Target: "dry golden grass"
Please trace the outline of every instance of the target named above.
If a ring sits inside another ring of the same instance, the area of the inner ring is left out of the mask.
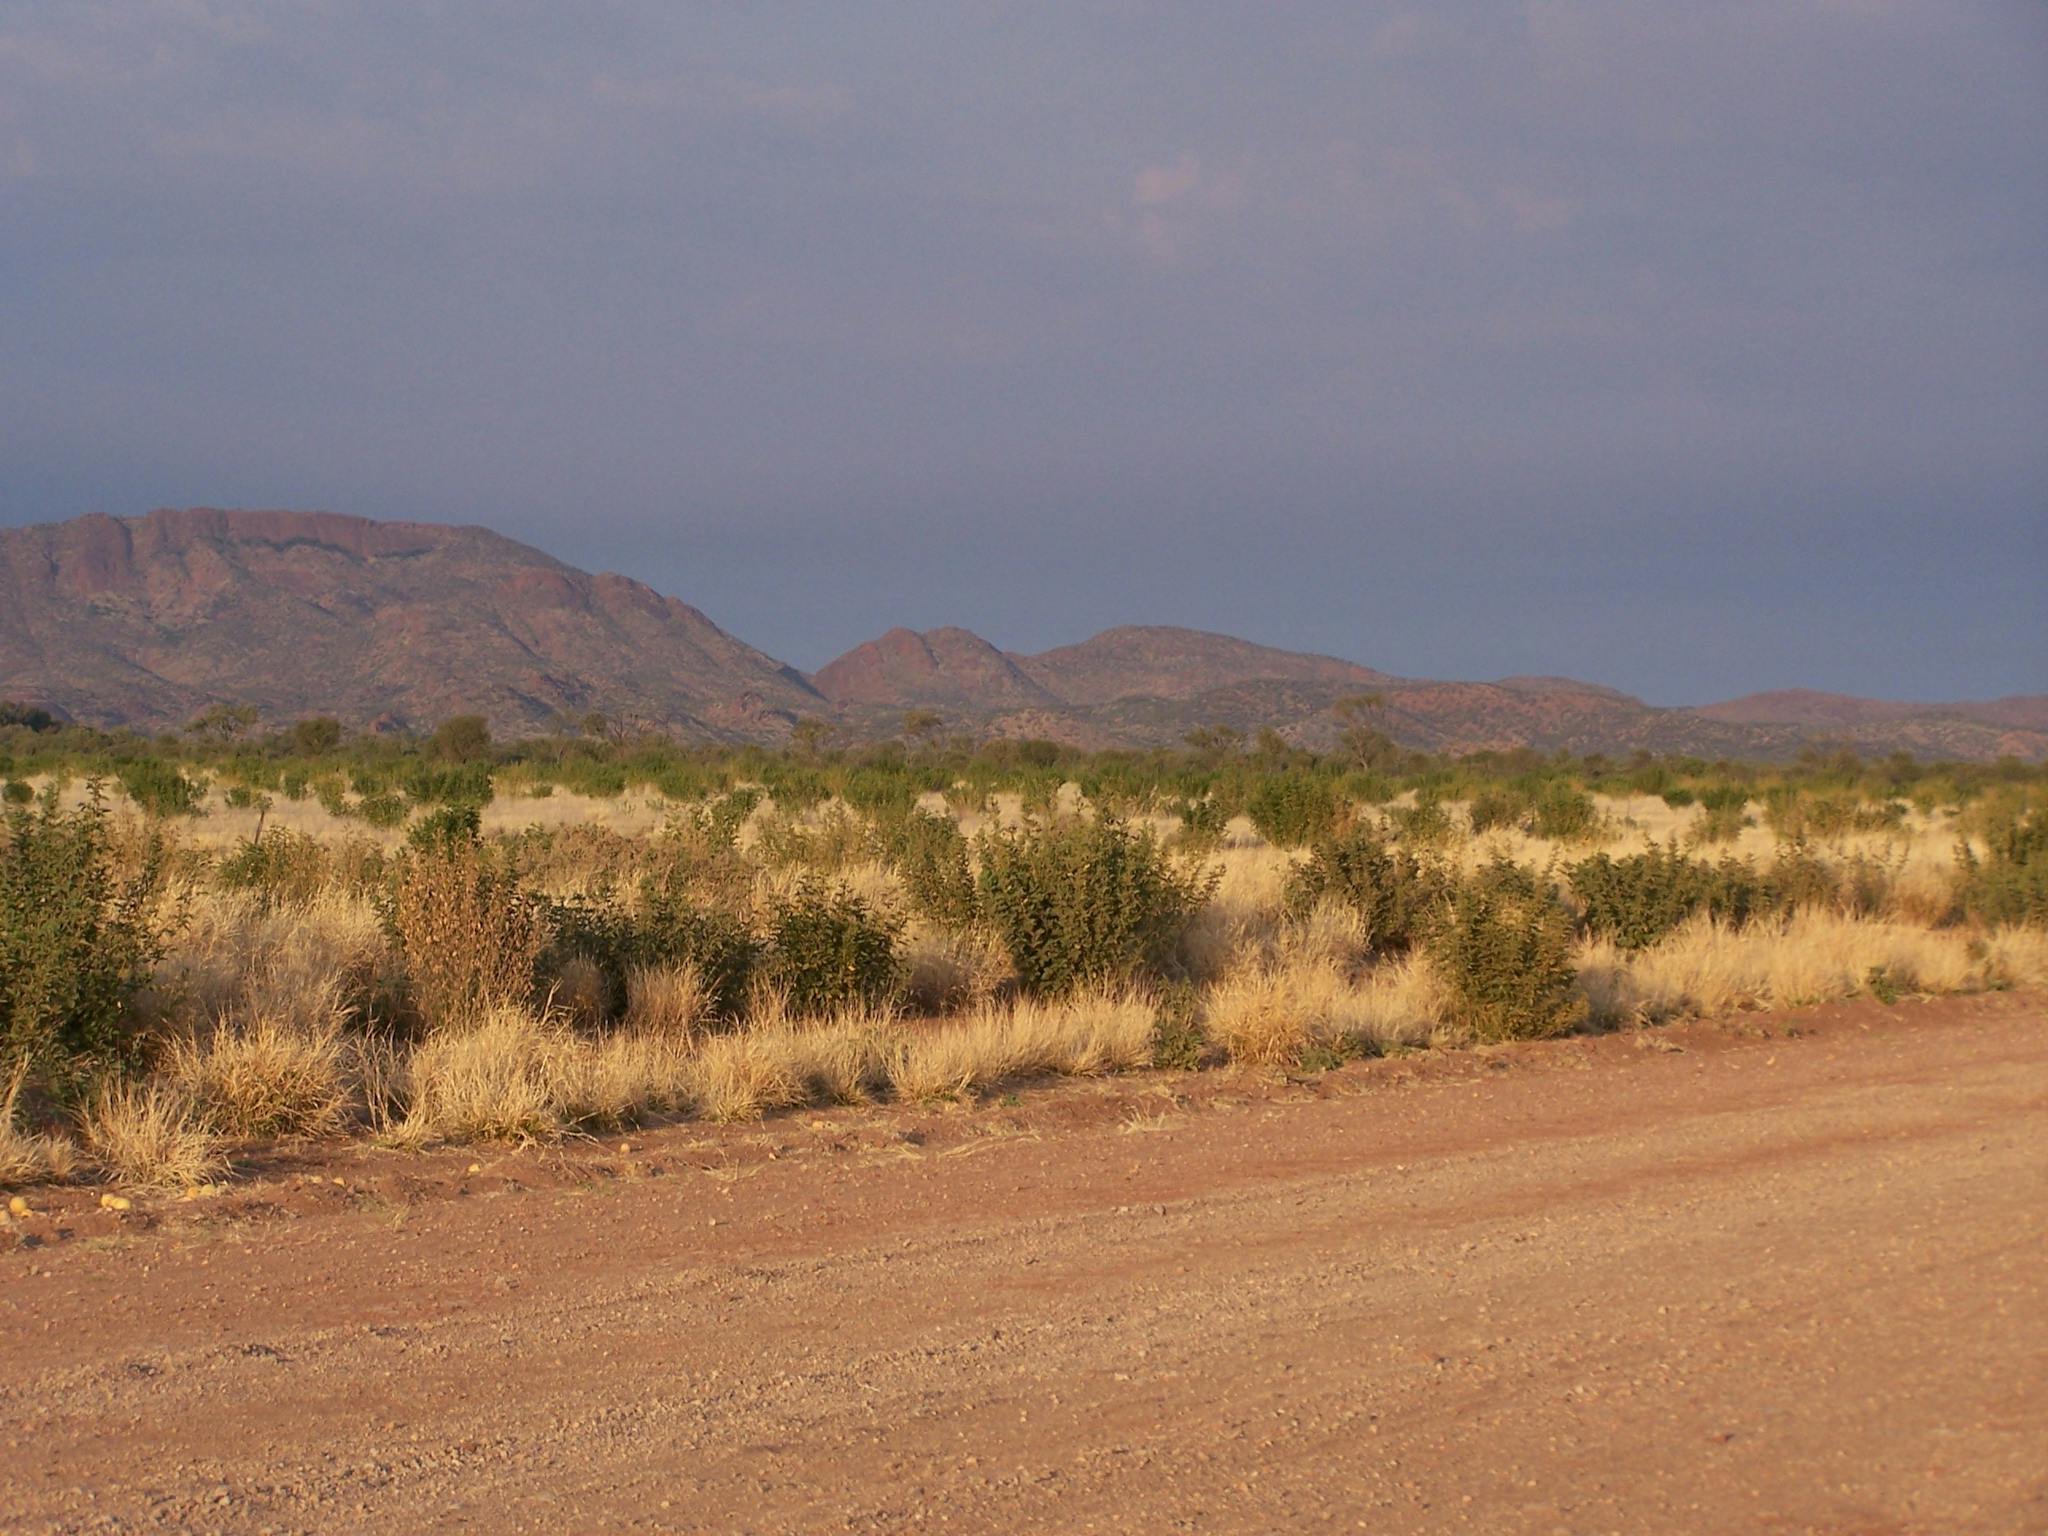
[[[920,918],[908,923],[900,946],[905,965],[905,997],[912,1011],[933,1015],[965,1010],[986,1002],[1015,974],[999,942],[984,933],[947,930]]]
[[[688,1099],[691,1065],[686,1040],[680,1036],[627,1029],[592,1041],[572,1036],[555,1036],[547,1050],[545,1067],[550,1105],[558,1119],[567,1124],[609,1129],[635,1124],[651,1112],[679,1110]]]
[[[1983,941],[1983,963],[1988,985],[2005,988],[2048,988],[2048,930],[2019,927],[2005,927],[1991,931]]]
[[[406,1116],[394,1129],[395,1139],[408,1144],[436,1140],[537,1140],[553,1135],[560,1126],[550,1082],[556,1032],[522,1008],[500,1005],[479,1016],[469,1029],[432,1033],[414,1048],[406,1064]]]
[[[33,1134],[23,1130],[16,1121],[20,1097],[27,1075],[25,1062],[12,1075],[4,1091],[0,1093],[0,1187],[66,1179],[76,1169],[77,1149],[67,1138],[49,1134]]]
[[[208,1125],[220,1135],[236,1138],[330,1135],[342,1126],[350,1097],[339,1018],[312,1029],[266,1015],[246,1024],[224,1022],[204,1037],[182,1039],[173,1044],[165,1069],[168,1079],[184,1092]]]
[[[318,1026],[339,1006],[367,989],[397,964],[375,910],[366,899],[331,888],[303,906],[266,912],[253,894],[202,888],[191,895],[188,922],[173,953],[159,969],[154,987],[166,1012],[189,1029],[201,1028],[225,1012],[250,1013]]]
[[[694,1036],[708,1019],[713,999],[695,966],[631,967],[626,976],[627,1001],[624,1025],[634,1032],[686,1040]]]
[[[167,1082],[154,1081],[143,1084],[123,1083],[104,1086],[81,1114],[81,1129],[86,1150],[97,1165],[118,1181],[144,1186],[189,1188],[206,1182],[227,1166],[199,1108],[182,1092]]]
[[[787,1028],[774,1027],[712,1036],[705,1040],[691,1064],[689,1074],[690,1096],[707,1119],[723,1122],[759,1119],[769,1109],[787,1108],[806,1102],[806,1088]]]
[[[1228,845],[1201,860],[1206,867],[1219,867],[1222,873],[1216,892],[1183,937],[1177,956],[1184,970],[1199,983],[1216,979],[1253,957],[1264,958],[1279,943],[1286,928],[1285,903],[1287,884],[1297,861],[1296,855],[1255,840],[1248,846]]]
[[[1949,993],[1976,989],[1999,979],[1988,973],[1983,943],[1965,929],[1928,930],[1892,920],[1857,919],[1829,912],[1801,911],[1788,918],[1734,929],[1705,918],[1695,919],[1646,951],[1631,956],[1600,940],[1583,944],[1579,957],[1580,983],[1589,1000],[1594,1021],[1607,1024],[1723,1014],[1765,1007],[1792,1007],[1847,998],[1871,989],[1873,973],[1899,992]],[[2023,968],[2031,945],[2022,937],[2007,950]]]
[[[1326,954],[1309,953],[1244,967],[1227,975],[1203,996],[1203,1018],[1210,1036],[1239,1063],[1266,1068],[1294,1066],[1312,1048],[1375,1053],[1429,1043],[1443,1037],[1450,1008],[1449,993],[1423,956],[1418,954],[1378,965],[1358,980]]]
[[[962,1019],[908,1035],[896,1043],[889,1062],[889,1082],[899,1097],[919,1102],[961,1096],[1009,1077],[1052,1073],[1081,1075],[1133,1069],[1148,1063],[1157,1008],[1150,998],[1137,991],[1088,992],[1060,1002],[1022,999],[1010,1006],[984,1004]]]

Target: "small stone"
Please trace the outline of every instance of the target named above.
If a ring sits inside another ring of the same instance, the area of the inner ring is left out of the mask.
[[[99,1203],[102,1208],[116,1212],[124,1212],[132,1208],[132,1203],[128,1198],[110,1193],[101,1195]]]
[[[468,1167],[467,1172],[470,1174],[479,1174],[482,1170],[482,1165],[477,1162],[472,1162]]]
[[[630,1154],[633,1149],[632,1144],[628,1141],[622,1141],[619,1145],[618,1152],[622,1155]]]
[[[24,1217],[33,1213],[27,1199],[17,1195],[10,1198],[8,1202],[8,1209],[11,1214],[18,1217]]]

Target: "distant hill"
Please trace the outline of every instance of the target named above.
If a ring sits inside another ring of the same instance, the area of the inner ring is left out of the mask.
[[[0,530],[0,696],[48,706],[84,723],[155,729],[181,725],[212,703],[252,704],[273,720],[328,713],[356,726],[428,727],[453,713],[482,712],[504,731],[537,728],[561,714],[594,711],[712,739],[776,736],[798,715],[827,707],[802,675],[726,634],[696,609],[620,575],[590,575],[483,528],[384,522],[332,514],[194,509]]]
[[[1114,628],[1078,644],[1036,654],[1004,653],[982,638],[956,628],[920,635],[900,629],[848,652],[815,675],[821,693],[874,730],[910,708],[937,710],[954,725],[1095,747],[1175,744],[1198,726],[1225,726],[1248,734],[1269,726],[1300,745],[1327,749],[1354,718],[1406,745],[1454,753],[1527,747],[1547,752],[1670,753],[1717,757],[1782,758],[1814,743],[1972,760],[2048,757],[2048,698],[2015,698],[1980,704],[1891,704],[1826,695],[1771,695],[1699,709],[1656,708],[1611,687],[1566,678],[1519,676],[1488,683],[1405,679],[1338,658],[1280,650],[1213,633],[1163,626]],[[1773,700],[1834,700],[1832,707],[1798,707]]]
[[[780,741],[801,716],[831,718],[853,739],[896,735],[908,710],[937,712],[949,730],[1058,740],[1091,747],[1176,745],[1195,727],[1271,728],[1303,746],[1328,747],[1357,718],[1406,745],[1450,752],[1516,748],[1774,758],[1817,743],[1963,759],[2048,758],[2048,696],[1952,704],[1891,703],[1800,691],[1762,694],[1695,709],[1660,709],[1601,685],[1550,676],[1454,683],[1397,677],[1360,664],[1183,628],[1127,625],[1038,655],[1007,653],[967,629],[890,630],[807,677],[727,634],[698,610],[621,575],[588,573],[483,528],[377,521],[323,513],[191,509],[0,530],[0,696],[84,723],[152,730],[181,726],[213,704],[253,705],[272,723],[329,713],[356,727],[428,728],[454,713],[484,713],[503,735],[534,731],[583,712],[699,740]]]

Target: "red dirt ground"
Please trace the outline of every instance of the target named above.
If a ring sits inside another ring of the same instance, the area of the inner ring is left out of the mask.
[[[1,1227],[0,1530],[1275,1532],[2043,1532],[2048,1526],[2048,1043],[2041,999],[2012,996],[1825,1009],[1616,1037],[1355,1065],[1308,1085],[1204,1074],[1024,1088],[1014,1105],[808,1114],[730,1132],[694,1125],[541,1151],[274,1150],[230,1196],[101,1212],[95,1191],[30,1191],[35,1213]]]

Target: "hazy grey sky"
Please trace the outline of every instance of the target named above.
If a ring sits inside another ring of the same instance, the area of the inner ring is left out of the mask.
[[[2048,689],[2048,5],[2039,0],[1342,0],[521,5],[15,1],[0,8],[0,522],[193,504],[283,506],[488,524],[585,567],[621,569],[696,603],[739,636],[806,667],[893,624],[963,623],[1012,648],[1040,649],[1118,622],[1183,622],[1433,677],[1570,672],[1676,703],[1795,683],[1902,698]]]

